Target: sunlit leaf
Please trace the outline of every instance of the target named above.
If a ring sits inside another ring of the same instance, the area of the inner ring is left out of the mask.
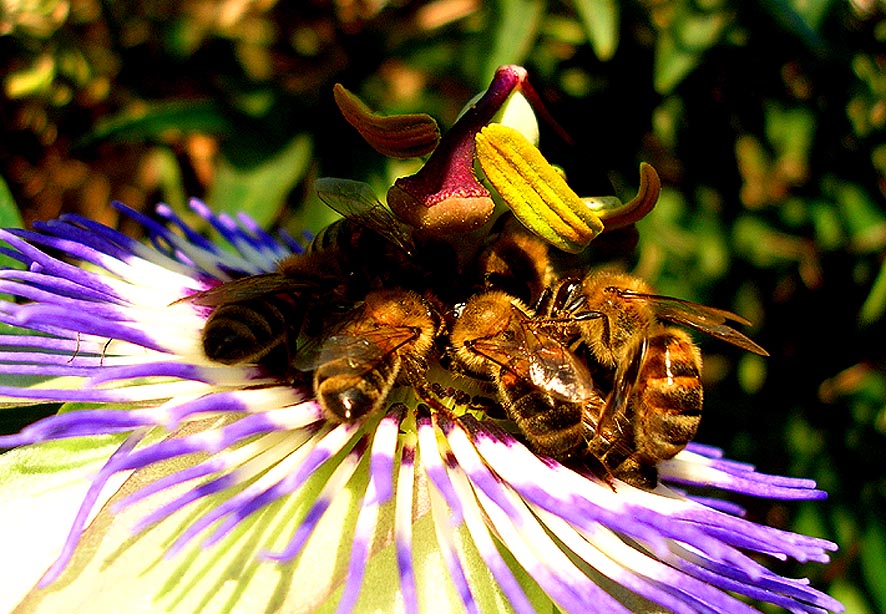
[[[654,66],[654,84],[656,91],[662,94],[670,93],[702,60],[706,51],[718,43],[731,20],[730,15],[724,10],[716,10],[709,12],[697,12],[688,4],[680,3],[676,9],[676,14],[666,29],[660,32],[656,42]]]
[[[20,213],[12,195],[3,177],[0,177],[0,228],[19,228],[23,227],[23,221]],[[0,253],[0,267],[7,268],[23,268],[20,262]],[[0,323],[0,334],[7,334],[12,331],[10,326],[4,323]],[[4,294],[0,294],[0,300],[8,300],[12,297]],[[0,245],[4,245],[1,241]]]
[[[756,394],[762,387],[765,382],[767,373],[767,365],[765,359],[755,354],[746,353],[739,359],[737,374],[739,384],[744,392],[749,395]]]
[[[19,228],[23,227],[23,221],[18,208],[5,180],[0,176],[0,228]],[[21,263],[0,253],[0,266],[7,267],[21,268]]]
[[[198,228],[201,220],[187,205],[188,195],[185,191],[180,163],[175,153],[170,147],[163,145],[158,145],[151,148],[146,152],[144,164],[151,171],[159,186],[163,202],[167,204],[188,222],[197,222]]]
[[[590,43],[597,57],[604,61],[610,59],[614,54],[618,44],[620,21],[620,11],[619,4],[613,0],[574,0],[573,5],[583,24]]]
[[[828,201],[814,201],[807,205],[815,231],[816,244],[823,250],[832,251],[844,246],[846,242],[846,235],[838,209],[834,204]]]
[[[230,132],[233,127],[231,119],[215,101],[179,100],[166,102],[156,102],[145,105],[136,105],[118,114],[100,120],[93,131],[86,136],[81,144],[86,144],[97,141],[116,140],[132,142],[158,140],[170,134],[195,133],[221,134]]]
[[[829,587],[829,594],[844,605],[847,613],[856,614],[875,614],[875,612],[867,602],[861,588],[843,578],[838,578]]]
[[[657,39],[655,51],[654,80],[655,90],[661,94],[666,94],[672,91],[698,64],[701,58],[698,52],[681,48],[675,38],[670,33],[662,33]]]
[[[808,160],[811,153],[815,129],[815,117],[809,109],[803,108],[783,108],[777,105],[769,105],[766,111],[766,130],[767,138],[779,155],[778,165],[784,180],[791,185],[799,185],[805,181],[808,173]]]
[[[868,294],[859,312],[859,322],[863,325],[868,325],[878,321],[883,318],[886,313],[886,260],[884,260]]]
[[[837,202],[837,206],[854,248],[859,251],[866,252],[881,252],[886,246],[886,214],[881,205],[874,201],[864,189],[857,184],[836,180],[826,182],[826,187],[833,196]]]
[[[770,202],[771,198],[771,185],[770,170],[772,166],[771,157],[764,147],[754,136],[743,134],[736,139],[735,146],[736,159],[743,182],[740,195],[743,204],[750,208],[758,208]]]
[[[39,57],[31,64],[25,67],[7,74],[4,80],[4,87],[6,95],[11,99],[22,98],[46,93],[50,88],[56,75],[57,68],[55,58],[47,53]]]
[[[4,228],[8,228],[12,227],[21,228],[23,224],[21,216],[17,206],[5,180],[0,176],[0,227]]]
[[[491,4],[490,22],[488,46],[485,52],[483,75],[490,75],[500,66],[511,64],[522,64],[528,55],[537,36],[546,3],[542,0],[499,0]]]
[[[267,158],[234,162],[230,156],[222,156],[218,165],[216,179],[207,196],[207,201],[214,211],[234,215],[240,212],[245,213],[263,227],[268,227],[278,216],[290,191],[304,176],[311,160],[312,140],[308,134],[298,134],[277,151],[268,152]]]

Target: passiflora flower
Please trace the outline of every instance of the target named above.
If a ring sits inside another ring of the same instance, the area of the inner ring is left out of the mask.
[[[511,95],[529,91],[523,68],[506,66],[442,138],[425,117],[380,118],[341,87],[336,94],[345,115],[383,154],[431,155],[419,174],[397,181],[388,194],[391,213],[361,183],[325,180],[320,195],[347,218],[324,230],[309,249],[285,235],[270,236],[247,217],[216,216],[199,200],[190,205],[221,237],[217,243],[204,238],[164,205],[153,219],[115,203],[150,235],[150,246],[79,215],[66,215],[28,230],[0,230],[4,253],[22,265],[0,273],[0,322],[10,329],[0,336],[0,400],[8,405],[61,403],[61,411],[0,439],[0,520],[0,542],[6,547],[2,607],[17,612],[522,612],[757,612],[751,602],[771,603],[793,612],[840,612],[843,606],[802,580],[784,577],[766,567],[766,559],[826,562],[835,544],[748,521],[739,506],[711,492],[786,500],[825,498],[810,480],[761,474],[749,465],[724,459],[718,449],[692,442],[654,465],[654,482],[642,485],[613,472],[593,453],[548,456],[515,425],[513,403],[500,391],[504,375],[519,379],[523,367],[487,353],[493,383],[454,364],[450,330],[474,295],[499,291],[492,275],[471,275],[496,228],[489,223],[495,195],[526,227],[512,245],[536,242],[576,252],[602,231],[631,224],[654,207],[660,185],[653,169],[644,164],[638,196],[625,204],[615,198],[580,199],[525,135],[498,121]],[[551,350],[571,357],[569,317],[541,316],[552,267],[542,266],[532,306],[508,297],[507,311],[526,323],[520,358]],[[564,374],[536,373],[523,379],[557,418]],[[454,196],[465,201],[435,220],[425,214]],[[323,386],[336,379],[340,408],[332,409]],[[603,419],[584,411],[581,425],[592,436]],[[403,323],[407,304],[416,306],[421,326]],[[346,238],[338,250],[322,252],[323,245]],[[466,238],[452,236],[477,230],[472,250]],[[474,172],[477,161],[493,191]],[[368,313],[378,303],[394,309]]]

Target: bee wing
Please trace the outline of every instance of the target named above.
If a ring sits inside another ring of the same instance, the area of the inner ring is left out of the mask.
[[[246,301],[284,292],[296,292],[305,288],[306,284],[300,282],[276,272],[249,276],[223,283],[211,289],[195,293],[177,300],[171,304],[189,302],[199,305],[215,307],[222,304]]]
[[[597,396],[591,375],[585,364],[571,351],[561,343],[543,334],[531,333],[528,337],[532,340],[525,349],[526,364],[528,371],[526,379],[538,388],[560,400],[570,402],[585,402]]]
[[[344,363],[350,367],[353,374],[359,374],[364,372],[381,359],[383,353],[378,346],[363,338],[350,335],[329,335],[331,336],[313,338],[301,345],[292,360],[292,365],[295,369],[305,372],[316,370],[320,365],[345,358]]]
[[[751,324],[747,319],[730,311],[708,306],[677,298],[641,293],[622,289],[619,294],[625,298],[645,300],[653,304],[657,316],[664,320],[683,325],[707,334],[746,350],[764,356],[769,356],[767,351],[742,333],[730,326],[725,322],[735,322],[746,326]]]
[[[362,373],[368,370],[382,358],[384,354],[380,347],[365,338],[344,335],[334,335],[329,337],[323,342],[320,354],[321,363],[344,359],[354,374]]]
[[[328,362],[344,360],[353,375],[359,375],[371,369],[382,359],[415,339],[419,335],[410,327],[390,327],[359,334],[337,334],[311,340],[301,347],[293,360],[293,367],[300,371],[311,371]]]
[[[375,232],[404,251],[409,256],[414,250],[411,229],[398,218],[377,199],[371,187],[366,183],[352,180],[324,177],[315,181],[315,188],[321,200],[328,206],[346,218],[350,219]]]
[[[499,338],[476,341],[473,349],[530,384],[559,400],[570,402],[586,402],[597,395],[589,370],[571,350],[550,335],[516,305],[512,305],[513,317],[520,323],[512,328],[512,335],[505,341]]]
[[[619,364],[615,374],[613,388],[608,397],[595,426],[597,433],[601,433],[607,440],[613,429],[619,429],[619,422],[627,415],[629,401],[631,397],[647,352],[648,342],[647,337],[640,337],[630,361],[623,361]]]

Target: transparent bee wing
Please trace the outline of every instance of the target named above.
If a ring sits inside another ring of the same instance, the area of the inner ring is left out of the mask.
[[[518,324],[511,329],[511,335],[505,340],[500,337],[476,340],[474,350],[530,384],[561,401],[572,402],[584,402],[597,396],[589,370],[571,350],[550,335],[516,305],[511,305]]]
[[[419,330],[415,328],[407,326],[387,326],[360,333],[362,339],[365,339],[377,347],[382,355],[386,355],[400,350],[417,339],[420,334]]]
[[[230,281],[205,291],[195,293],[177,300],[173,304],[184,302],[189,302],[199,305],[215,307],[223,304],[240,302],[264,297],[269,295],[287,292],[296,292],[305,288],[306,284],[275,272],[250,276]]]
[[[299,344],[296,352],[291,356],[290,365],[293,369],[303,372],[309,372],[315,370],[321,363],[321,352],[323,348],[324,338],[316,337],[305,340],[299,339]]]
[[[528,366],[528,381],[538,388],[560,400],[570,402],[585,402],[597,396],[594,384],[588,369],[570,350],[555,340],[544,335],[532,334],[534,341],[531,346],[525,348],[526,362]]]
[[[322,345],[319,358],[322,363],[344,359],[354,374],[361,374],[369,370],[383,357],[384,353],[379,346],[364,338],[345,335],[334,335],[326,338]]]
[[[600,415],[596,425],[597,432],[604,435],[618,429],[618,425],[627,413],[629,402],[646,356],[648,345],[647,337],[643,336],[635,347],[630,361],[622,361],[616,370],[613,388]]]
[[[345,363],[351,367],[351,374],[358,375],[367,371],[382,358],[383,352],[375,345],[363,338],[347,335],[333,335],[326,337],[320,337],[311,339],[302,345],[292,360],[292,367],[300,371],[306,372],[313,371],[323,364],[333,361],[345,359]]]
[[[470,349],[477,354],[522,378],[528,378],[528,366],[525,361],[519,345],[497,339],[477,339],[471,343]]]
[[[707,334],[746,350],[764,356],[769,356],[767,351],[745,335],[725,323],[731,321],[747,326],[751,324],[747,319],[730,311],[703,305],[689,301],[672,297],[640,293],[623,289],[618,292],[623,298],[645,300],[653,304],[657,316],[662,319],[674,323],[683,325]]]
[[[371,187],[366,183],[352,180],[324,177],[315,181],[315,188],[321,200],[328,206],[343,216],[356,222],[380,235],[410,255],[414,250],[411,229],[398,218],[377,199]]]
[[[359,334],[339,334],[313,339],[304,344],[293,358],[292,366],[299,371],[313,371],[326,362],[345,360],[352,369],[352,375],[359,375],[370,370],[389,354],[398,350],[417,338],[418,333],[409,327],[390,327]]]

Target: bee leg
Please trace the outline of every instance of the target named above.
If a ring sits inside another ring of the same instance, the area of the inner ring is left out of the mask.
[[[443,404],[426,384],[417,381],[413,386],[416,396],[428,409],[433,411],[451,415],[450,410]]]
[[[592,454],[586,454],[581,460],[581,468],[590,469],[593,474],[607,484],[613,492],[617,492],[615,481],[616,477],[608,465],[604,461]]]
[[[573,320],[578,322],[601,318],[603,330],[601,335],[603,343],[605,347],[610,347],[611,342],[610,319],[606,314],[598,311],[585,311],[583,312],[575,313],[570,317]]]

